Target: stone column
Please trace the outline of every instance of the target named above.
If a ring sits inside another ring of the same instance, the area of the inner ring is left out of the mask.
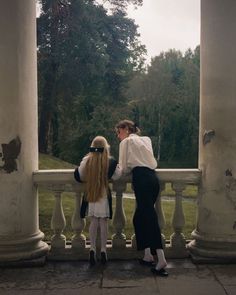
[[[43,233],[39,231],[38,216],[38,206],[37,193],[32,181],[32,172],[38,168],[38,128],[37,123],[38,119],[37,110],[37,70],[36,47],[36,6],[35,1],[29,0],[1,1],[0,18],[0,198],[1,202],[0,211],[0,263],[4,264],[11,262],[27,263],[31,262],[42,262],[44,256],[48,249],[47,244],[41,241],[43,237]]]
[[[202,171],[202,180],[198,208],[197,228],[193,233],[194,241],[188,246],[191,252],[196,261],[203,260],[223,261],[236,259],[236,53],[236,0],[230,0],[224,1],[220,0],[201,0],[201,73],[200,122],[199,149],[199,167]]]

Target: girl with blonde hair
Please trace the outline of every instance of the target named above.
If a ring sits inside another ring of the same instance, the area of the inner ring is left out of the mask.
[[[90,218],[89,235],[91,244],[89,258],[90,265],[95,265],[96,261],[96,241],[98,228],[100,225],[101,243],[101,263],[104,264],[107,262],[107,256],[106,249],[108,230],[108,218],[112,219],[112,197],[108,182],[109,182],[109,179],[117,180],[121,175],[121,171],[117,165],[117,161],[110,157],[110,148],[106,139],[101,136],[97,136],[93,140],[89,149],[89,153],[83,158],[78,168],[75,169],[74,175],[76,180],[80,182],[85,182],[86,193],[83,199],[80,215],[83,219],[87,213]]]

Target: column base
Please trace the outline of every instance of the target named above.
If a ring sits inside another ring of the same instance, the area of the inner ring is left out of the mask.
[[[42,241],[44,235],[41,231],[37,232],[37,233],[25,238],[23,236],[17,237],[12,237],[0,236],[0,266],[15,265],[41,265],[45,262],[45,258],[49,248],[47,243]]]
[[[191,258],[192,258],[193,262],[198,263],[213,263],[217,264],[224,263],[236,263],[236,239],[232,239],[221,237],[211,237],[208,235],[202,235],[195,230],[192,235],[194,239],[187,245],[187,249],[189,250]]]
[[[11,261],[0,261],[0,267],[26,267],[43,266],[45,264],[46,260],[46,256],[35,259],[27,260],[25,260]]]

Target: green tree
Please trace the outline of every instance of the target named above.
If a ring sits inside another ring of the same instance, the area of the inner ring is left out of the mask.
[[[101,5],[97,5],[96,1],[90,0],[53,1],[42,0],[42,13],[38,21],[38,46],[40,113],[39,146],[41,152],[47,152],[51,150],[54,155],[60,156],[72,161],[77,161],[85,151],[93,134],[101,132],[98,127],[101,122],[94,123],[94,117],[105,120],[98,116],[98,112],[109,106],[106,112],[108,117],[115,118],[119,116],[119,109],[124,107],[125,101],[124,90],[134,71],[138,70],[143,66],[145,49],[140,43],[138,39],[137,27],[133,21],[127,17],[124,9],[117,9],[110,13]],[[123,4],[130,1],[122,1]]]
[[[197,167],[198,133],[199,101],[199,64],[200,58],[198,46],[193,53],[190,49],[183,55],[180,51],[171,50],[162,53],[158,56],[152,59],[151,64],[148,68],[146,73],[138,74],[130,84],[130,88],[128,92],[133,108],[133,117],[140,126],[144,133],[148,134],[152,138],[154,149],[154,153],[160,162],[160,166],[169,167]]]
[[[101,0],[96,2],[99,2],[97,3],[109,4],[111,8],[111,10],[119,10],[124,11],[128,8],[126,7],[131,4],[135,6],[141,6],[143,4],[143,0]]]
[[[39,148],[41,152],[46,152],[49,140],[50,128],[51,130],[53,118],[56,93],[56,87],[57,77],[56,73],[58,72],[59,63],[57,59],[58,43],[58,31],[62,29],[65,17],[67,16],[67,3],[65,2],[54,0],[49,1],[41,0],[42,12],[41,16],[38,20],[38,42],[39,72],[40,100],[39,102],[40,112],[43,116],[40,115]],[[48,28],[46,30],[42,29],[46,27]]]

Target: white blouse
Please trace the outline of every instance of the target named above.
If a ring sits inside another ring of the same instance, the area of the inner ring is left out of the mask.
[[[127,173],[131,172],[132,169],[136,167],[147,167],[151,169],[155,169],[157,166],[157,162],[155,158],[154,158],[151,140],[149,137],[136,135],[137,134],[130,134],[127,138],[123,139],[120,143],[119,150],[119,164],[120,168],[122,171],[122,173]]]

